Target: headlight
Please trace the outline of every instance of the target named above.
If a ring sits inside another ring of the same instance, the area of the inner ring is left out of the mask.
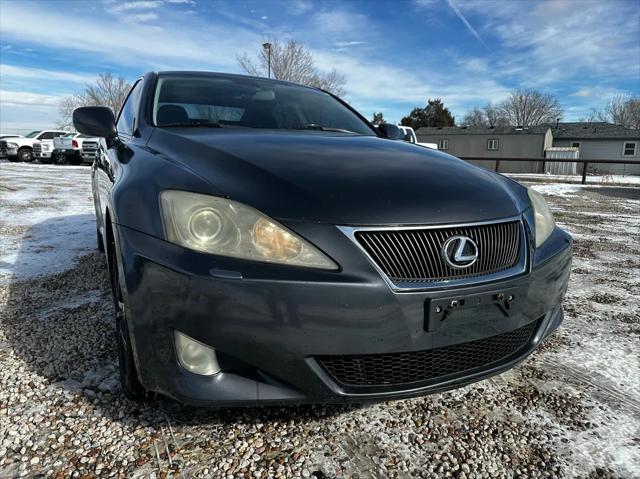
[[[16,143],[11,143],[7,142],[6,145],[7,148],[10,149],[16,149],[18,148],[18,144]]]
[[[169,190],[161,193],[160,200],[165,229],[166,239],[176,244],[201,252],[250,260],[334,270],[338,268],[336,264],[316,248],[283,226],[253,208],[228,199],[181,191]]]
[[[555,227],[553,216],[549,207],[542,195],[531,188],[528,188],[528,194],[532,204],[535,220],[535,243],[536,247],[539,247],[546,241],[553,231]]]

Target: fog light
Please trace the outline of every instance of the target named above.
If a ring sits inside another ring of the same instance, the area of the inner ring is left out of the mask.
[[[177,354],[180,365],[184,368],[193,373],[201,375],[213,375],[220,372],[220,368],[216,357],[215,350],[201,343],[178,331],[175,331],[174,335]]]

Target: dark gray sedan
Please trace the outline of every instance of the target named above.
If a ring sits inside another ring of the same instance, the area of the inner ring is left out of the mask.
[[[91,107],[76,109],[73,120],[78,131],[106,139],[107,151],[93,163],[93,182],[99,247],[105,250],[111,276],[123,390],[130,398],[144,398],[151,390],[191,404],[218,405],[386,400],[422,395],[454,388],[507,370],[535,350],[563,321],[562,300],[568,283],[572,242],[569,235],[557,227],[542,196],[502,176],[470,165],[450,155],[384,137],[391,127],[376,129],[348,105],[324,91],[285,82],[225,74],[182,72],[147,73],[136,82],[116,120],[107,108]]]

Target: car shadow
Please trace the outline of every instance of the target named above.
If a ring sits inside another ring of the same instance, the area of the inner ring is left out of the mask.
[[[95,236],[92,215],[72,215],[45,220],[32,226],[23,235],[18,253],[12,265],[3,264],[3,270],[11,272],[12,276],[2,277],[8,294],[4,308],[0,313],[0,322],[7,343],[1,348],[8,350],[22,362],[26,370],[43,378],[46,388],[51,388],[81,406],[94,407],[102,415],[110,417],[115,421],[137,425],[143,423],[172,424],[261,423],[273,421],[305,421],[335,416],[362,407],[358,405],[326,405],[272,406],[216,409],[191,407],[161,396],[142,404],[130,401],[122,395],[118,377],[118,362],[115,338],[115,326],[105,258],[97,249],[88,253],[80,247],[81,255],[69,263],[70,267],[60,272],[33,276],[39,271],[47,271],[50,265],[41,261],[53,261],[53,257],[37,251],[55,251],[62,240],[72,243],[85,235],[69,235],[65,238],[47,236],[45,232],[72,230],[83,224],[83,234]],[[61,249],[69,253],[73,243]]]

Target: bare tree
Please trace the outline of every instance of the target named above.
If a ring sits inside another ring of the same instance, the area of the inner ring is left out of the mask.
[[[463,117],[462,126],[479,128],[488,126],[484,112],[479,107],[475,107]]]
[[[60,119],[58,123],[58,127],[63,128],[73,128],[72,114],[75,109],[82,106],[106,106],[112,109],[115,115],[118,113],[127,96],[131,86],[123,77],[114,78],[111,73],[100,74],[93,84],[87,84],[82,92],[62,98],[59,108]]]
[[[562,116],[562,110],[558,101],[553,95],[529,89],[520,89],[511,93],[509,98],[500,105],[501,112],[511,125],[516,126],[533,126],[541,124],[554,122]]]
[[[600,111],[593,110],[593,114],[599,121],[603,121],[635,129],[640,129],[640,97],[628,95],[615,95],[609,99],[604,109]]]
[[[274,78],[298,83],[327,90],[336,95],[340,96],[345,94],[344,86],[346,82],[345,78],[334,69],[328,72],[322,72],[317,69],[311,52],[306,46],[294,40],[289,40],[284,44],[273,38],[270,42],[270,58],[271,72]],[[262,47],[254,59],[245,54],[237,56],[237,60],[241,68],[250,75],[259,76],[266,76],[269,63],[269,52]]]
[[[488,127],[493,127],[500,128],[509,126],[509,121],[502,110],[501,106],[488,102],[483,108],[487,123]]]
[[[464,116],[462,125],[470,127],[492,127],[490,128],[499,127],[504,127],[509,125],[509,122],[503,113],[500,107],[489,102],[483,108],[475,107]]]

